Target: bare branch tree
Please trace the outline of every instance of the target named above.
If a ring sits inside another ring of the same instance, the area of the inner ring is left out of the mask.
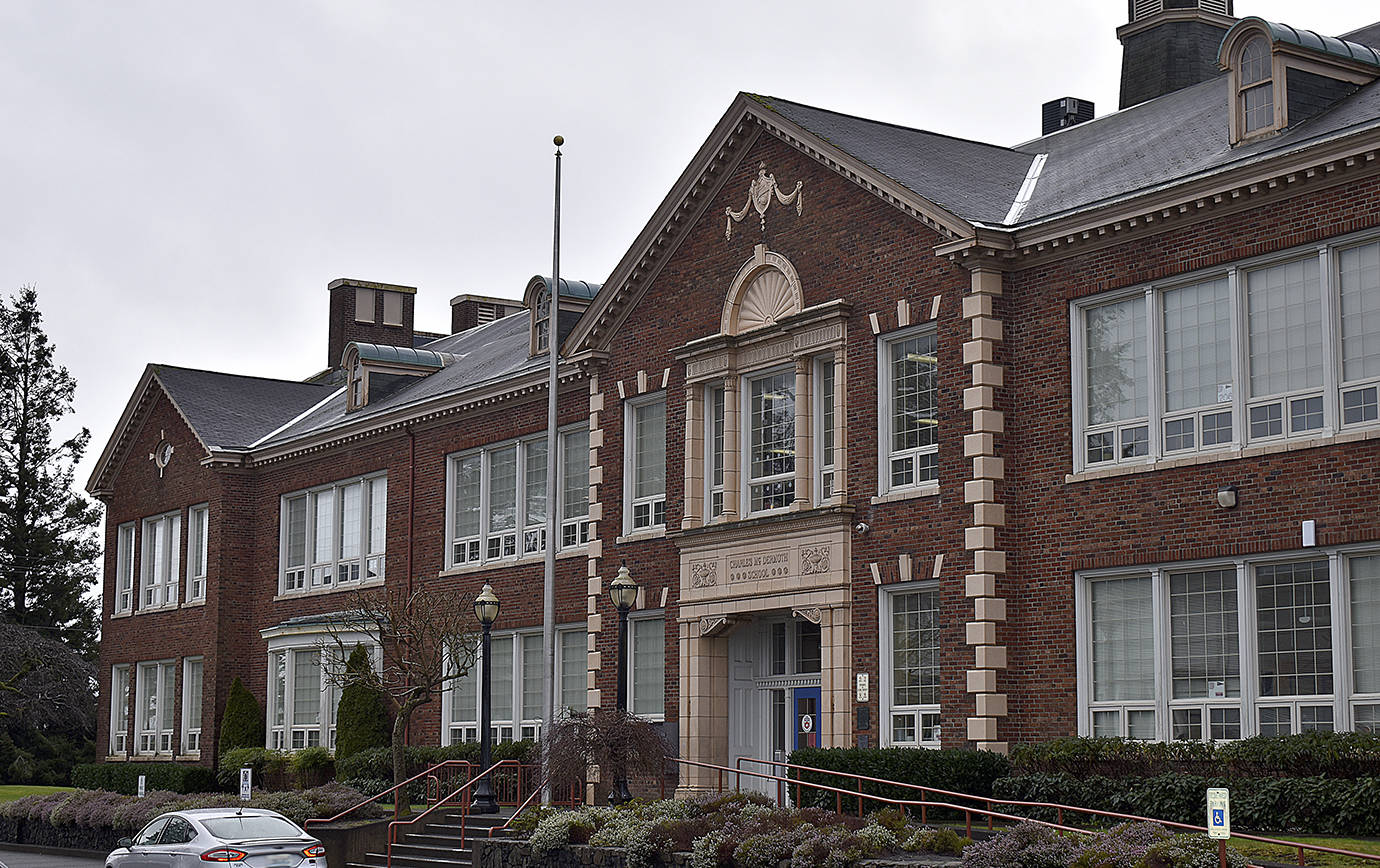
[[[416,710],[429,703],[473,667],[476,658],[478,630],[472,607],[473,594],[457,595],[424,584],[410,592],[403,587],[388,587],[356,592],[350,597],[347,610],[333,614],[327,632],[330,638],[323,643],[342,661],[340,667],[329,667],[330,678],[342,687],[362,679],[387,697],[394,718],[391,742],[395,784],[406,779],[405,747],[409,721]],[[347,672],[344,664],[360,632],[378,637],[382,658],[378,667],[361,674]]]

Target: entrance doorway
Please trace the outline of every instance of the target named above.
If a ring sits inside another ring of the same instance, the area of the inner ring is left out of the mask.
[[[807,621],[790,618],[783,613],[740,625],[729,638],[729,764],[736,766],[740,757],[784,763],[793,749],[822,745],[820,626]],[[744,775],[740,783],[742,789],[774,794],[777,786],[771,781]],[[744,770],[779,773],[774,767],[758,763],[744,763]]]

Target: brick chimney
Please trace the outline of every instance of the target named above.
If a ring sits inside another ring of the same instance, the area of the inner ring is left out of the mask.
[[[414,319],[415,287],[341,278],[329,282],[328,368],[339,367],[345,346],[353,341],[412,348],[414,344]]]
[[[451,333],[455,334],[520,311],[524,308],[520,301],[472,294],[457,295],[451,299]]]
[[[1124,46],[1119,108],[1125,108],[1215,77],[1221,73],[1217,65],[1218,49],[1225,34],[1235,22],[1232,0],[1128,0],[1129,23],[1117,29],[1117,36]]]

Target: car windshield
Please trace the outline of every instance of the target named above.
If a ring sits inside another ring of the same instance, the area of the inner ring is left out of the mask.
[[[202,819],[202,823],[213,836],[221,840],[238,841],[299,837],[302,833],[298,827],[284,818],[272,816],[228,816]]]

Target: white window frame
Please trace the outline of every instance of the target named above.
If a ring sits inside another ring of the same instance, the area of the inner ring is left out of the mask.
[[[278,593],[282,595],[309,592],[320,592],[383,583],[385,577],[387,530],[387,472],[379,472],[342,479],[329,484],[287,493],[280,497],[280,525]],[[342,525],[343,491],[356,484],[360,490],[359,554],[348,557],[342,555],[340,529]],[[292,504],[299,501],[305,503],[304,564],[289,566],[289,523]],[[327,493],[331,499],[329,556],[324,560],[317,559],[318,525],[318,498]],[[375,489],[382,486],[383,500],[379,505],[384,516],[380,540],[372,531]]]
[[[1152,465],[1189,456],[1218,454],[1229,457],[1247,447],[1312,440],[1327,440],[1341,433],[1380,428],[1380,375],[1345,381],[1343,370],[1341,274],[1340,265],[1343,253],[1380,243],[1380,233],[1367,231],[1285,251],[1078,300],[1070,303],[1071,377],[1073,416],[1071,462],[1075,473],[1129,465]],[[1317,258],[1322,352],[1322,384],[1269,395],[1251,394],[1248,273],[1311,258]],[[1230,303],[1232,377],[1218,404],[1170,413],[1165,410],[1164,299],[1166,293],[1223,277],[1227,278]],[[1089,426],[1086,388],[1088,355],[1085,337],[1085,316],[1090,309],[1142,296],[1146,305],[1149,417],[1122,420]],[[1111,460],[1088,462],[1088,436],[1106,431],[1127,430],[1148,425],[1148,443],[1143,454],[1123,457],[1119,439],[1115,441]],[[1196,418],[1194,445],[1172,450],[1166,447],[1166,424],[1185,418]],[[1215,444],[1202,446],[1203,417],[1227,412],[1231,414],[1231,436]],[[1280,432],[1251,434],[1251,412],[1266,407],[1278,407]],[[1304,419],[1305,401],[1320,402],[1321,424],[1295,428],[1295,421]]]
[[[524,715],[523,701],[526,684],[522,650],[525,643],[535,641],[540,650],[543,635],[539,630],[524,629],[493,632],[491,641],[513,642],[511,689],[512,717],[491,718],[491,735],[495,743],[540,739],[545,722],[539,712],[537,716]],[[479,741],[479,716],[482,712],[480,690],[484,660],[476,653],[474,665],[464,678],[453,680],[442,694],[441,711],[441,737],[443,746]],[[563,637],[578,635],[584,640],[579,643],[579,680],[582,699],[587,681],[586,657],[587,639],[585,625],[557,627],[555,639],[557,681],[555,687],[559,706],[564,686],[561,679],[564,665]],[[467,691],[473,700],[474,718],[452,720],[458,691]],[[454,672],[453,657],[448,656],[447,667]]]
[[[151,610],[177,606],[180,581],[181,511],[173,511],[144,519],[142,524],[141,583],[140,610]],[[166,544],[161,556],[155,556],[154,549],[158,527],[162,527]]]
[[[777,366],[742,374],[739,388],[740,450],[741,485],[739,515],[756,516],[776,514],[788,511],[799,493],[794,490],[797,482],[796,471],[800,457],[797,452],[801,432],[796,431],[801,396],[795,393],[796,378],[793,366]],[[753,422],[752,396],[754,384],[762,380],[785,375],[792,391],[792,403],[790,448],[792,452],[791,469],[786,472],[759,477],[752,476]],[[775,483],[789,483],[791,492],[788,500],[781,506],[753,510],[753,488],[757,485],[769,485]]]
[[[936,471],[934,479],[919,479],[918,463],[921,456],[939,454],[939,426],[937,420],[934,444],[896,451],[892,450],[893,420],[892,414],[894,398],[892,391],[891,349],[894,344],[925,335],[933,336],[936,344],[935,365],[936,414],[939,409],[939,392],[938,381],[940,374],[937,328],[932,324],[895,331],[879,337],[877,343],[878,496],[884,496],[891,493],[926,492],[937,490],[940,483],[936,459]],[[892,462],[911,459],[915,479],[911,484],[892,485]]]
[[[200,738],[203,727],[204,713],[204,658],[200,656],[183,658],[182,680],[181,727],[181,754],[190,756],[200,754]],[[196,696],[193,690],[191,674],[194,668],[200,671],[197,689],[203,692]],[[194,700],[202,714],[193,716],[192,709]]]
[[[201,504],[189,508],[187,525],[188,537],[186,572],[187,577],[186,602],[203,601],[206,597],[208,562],[209,504]]]
[[[938,581],[900,583],[884,587],[879,595],[880,650],[878,687],[880,703],[878,724],[881,747],[936,748],[942,747],[940,739],[942,719],[940,703],[898,705],[894,701],[894,663],[895,639],[892,627],[896,600],[900,597],[926,593],[941,594]],[[916,735],[914,741],[898,741],[894,739],[893,716],[911,716],[912,728]],[[935,646],[942,655],[942,630],[937,623],[935,632],[940,640]],[[936,600],[936,618],[942,616],[942,600]],[[932,738],[924,738],[927,729],[932,734]]]
[[[130,704],[132,680],[131,664],[118,664],[111,667],[110,693],[110,713],[109,754],[113,756],[123,756],[129,754],[130,740],[129,734],[130,724]],[[123,678],[123,688],[118,687]]]
[[[634,496],[637,471],[636,415],[639,410],[660,403],[663,407],[663,416],[669,423],[668,407],[665,391],[659,391],[653,394],[624,401],[624,534],[657,532],[665,530],[667,502],[665,482],[660,493],[638,498]],[[669,453],[663,428],[664,481],[669,479]],[[646,516],[645,520],[638,517],[642,514]]]
[[[446,462],[446,536],[445,569],[474,567],[493,562],[510,562],[543,556],[545,548],[546,518],[530,524],[527,502],[527,475],[530,450],[538,444],[545,445],[545,434],[504,441],[448,455]],[[568,551],[586,547],[593,537],[587,489],[584,515],[566,516],[567,445],[570,438],[584,436],[588,444],[588,428],[582,424],[559,428],[557,441],[558,457],[557,512],[561,544],[557,551]],[[515,449],[516,472],[514,481],[516,502],[514,528],[496,533],[489,533],[492,455],[507,449]],[[462,462],[477,457],[480,461],[478,533],[460,535],[456,532],[458,468]],[[497,541],[499,554],[491,556],[489,543]],[[547,464],[543,456],[541,469],[544,474]],[[580,468],[587,473],[587,465]]]
[[[117,526],[115,591],[113,605],[114,614],[121,614],[133,612],[135,605],[135,522],[128,522]]]
[[[1335,731],[1354,730],[1361,707],[1374,719],[1380,719],[1380,693],[1361,693],[1355,690],[1352,650],[1351,591],[1351,558],[1380,555],[1373,543],[1367,546],[1322,547],[1256,556],[1171,563],[1139,567],[1078,572],[1075,585],[1078,727],[1080,735],[1092,735],[1094,711],[1120,711],[1120,735],[1127,735],[1127,708],[1156,711],[1156,740],[1169,740],[1173,734],[1173,710],[1200,708],[1205,740],[1210,734],[1210,710],[1240,708],[1241,739],[1260,734],[1260,709],[1277,707],[1290,709],[1291,732],[1301,732],[1301,708],[1330,708]],[[1327,694],[1260,696],[1260,663],[1257,620],[1256,571],[1258,567],[1325,560],[1328,566],[1332,692]],[[1235,570],[1240,642],[1238,649],[1241,688],[1239,697],[1173,699],[1169,589],[1169,574],[1220,569]],[[1151,578],[1155,652],[1154,699],[1093,702],[1089,639],[1091,627],[1090,589],[1093,582],[1143,576]]]
[[[336,739],[336,721],[341,689],[331,675],[343,670],[349,655],[357,645],[365,646],[376,672],[380,672],[382,663],[377,636],[367,632],[354,630],[329,633],[314,627],[305,629],[272,628],[261,633],[267,641],[265,721],[266,725],[265,748],[293,751],[322,745],[334,751]],[[297,724],[294,720],[296,655],[319,653],[319,714],[316,724]],[[279,654],[283,655],[285,680],[283,696],[278,696],[274,668]]]
[[[725,511],[727,493],[725,475],[725,455],[729,447],[726,427],[728,390],[722,381],[704,384],[704,430],[702,435],[704,444],[704,512],[706,524],[721,519]]]
[[[665,644],[665,619],[663,609],[641,611],[629,616],[628,631],[627,673],[627,699],[628,711],[637,715],[643,719],[653,722],[665,721]],[[661,667],[660,683],[661,690],[656,696],[655,706],[661,710],[657,712],[638,713],[638,697],[650,689],[646,684],[639,689],[639,670],[636,664],[638,643],[637,636],[637,625],[655,624],[659,629],[652,630],[660,639],[660,646],[654,658]]]
[[[142,661],[136,665],[135,753],[142,756],[171,756],[174,752],[173,727],[171,722],[176,717],[166,715],[167,706],[175,701],[175,681],[173,690],[168,690],[166,673],[172,672],[176,679],[175,660]],[[153,721],[146,720],[147,702],[151,694],[155,700]],[[153,673],[151,685],[146,675],[150,669]]]

